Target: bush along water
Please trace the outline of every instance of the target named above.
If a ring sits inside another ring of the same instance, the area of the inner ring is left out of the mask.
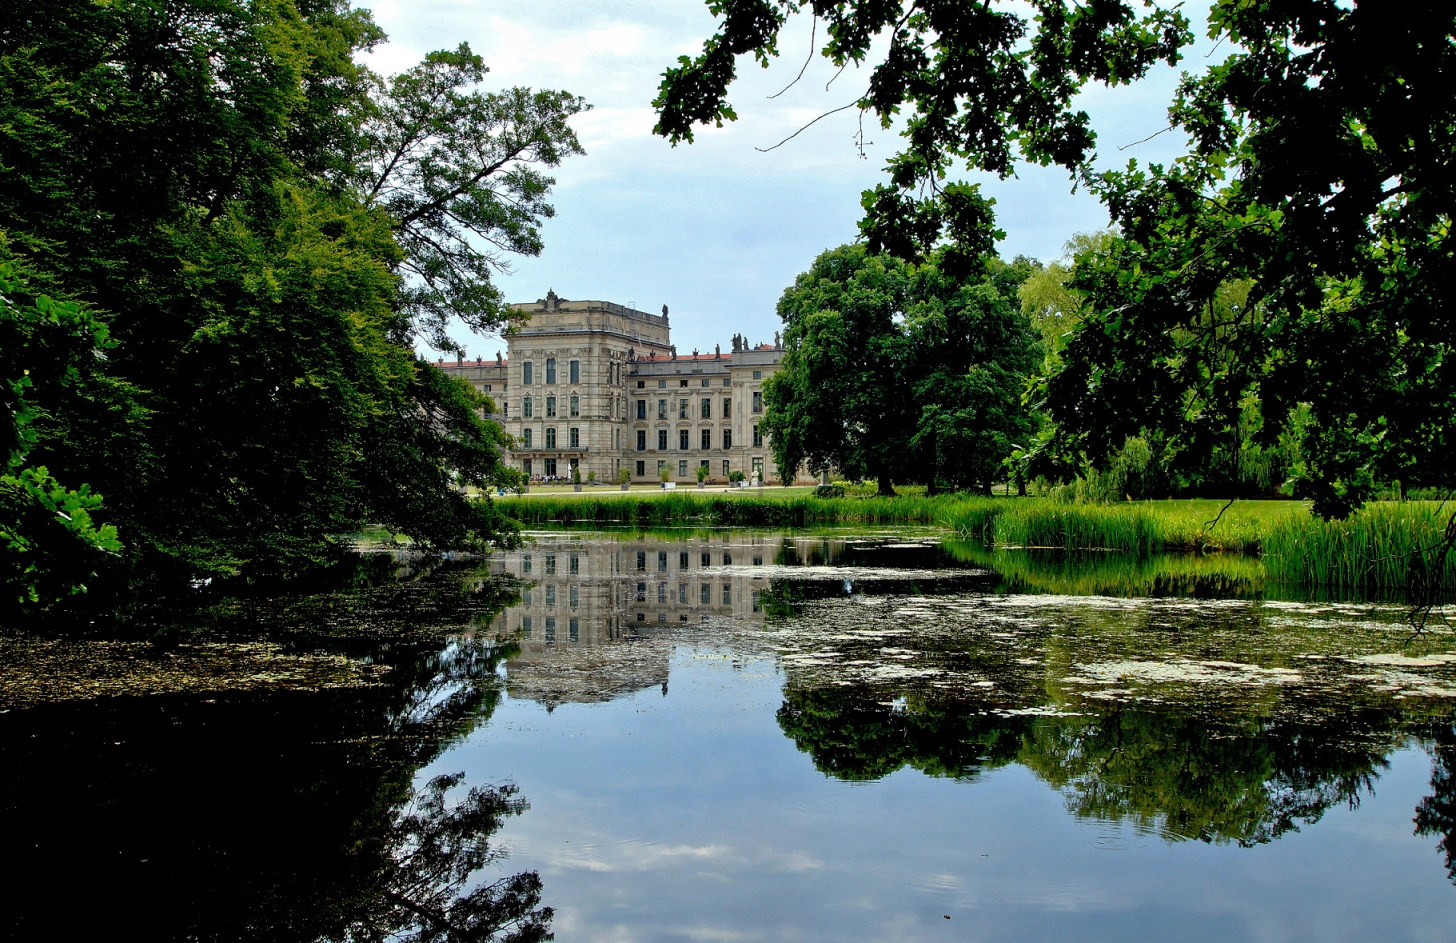
[[[1370,505],[1342,521],[1324,521],[1306,516],[1275,520],[1264,538],[1265,565],[1270,579],[1316,584],[1351,590],[1432,585],[1449,591],[1456,586],[1456,555],[1438,553],[1452,510],[1434,502],[1384,502]]]

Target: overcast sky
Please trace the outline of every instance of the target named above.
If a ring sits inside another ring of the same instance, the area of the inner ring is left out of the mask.
[[[673,148],[650,132],[655,120],[651,106],[662,71],[680,55],[695,54],[716,25],[702,2],[679,0],[363,0],[392,39],[368,57],[372,69],[388,74],[407,68],[428,51],[467,42],[492,68],[487,87],[526,86],[567,90],[585,97],[594,108],[573,122],[587,153],[558,167],[553,201],[558,214],[543,226],[545,249],[538,258],[521,258],[500,281],[512,301],[533,301],[552,289],[566,299],[607,299],[656,313],[667,303],[679,351],[708,350],[741,332],[757,344],[781,328],[773,308],[782,291],[824,250],[855,239],[861,191],[882,180],[881,167],[899,143],[894,134],[866,126],[866,158],[861,160],[853,140],[860,123],[854,109],[828,117],[773,152],[761,153],[825,111],[847,104],[864,90],[869,70],[848,70],[825,90],[834,70],[817,56],[794,88],[771,100],[799,71],[811,46],[807,18],[781,40],[782,57],[767,71],[745,60],[729,98],[740,120],[698,133],[696,143]],[[996,199],[1004,257],[1025,254],[1051,261],[1072,234],[1106,226],[1104,209],[1085,193],[1073,194],[1064,171],[1026,167],[1012,180],[966,173]],[[1103,165],[1120,167],[1128,158],[1165,162],[1178,154],[1183,141],[1172,133],[1120,150],[1161,130],[1178,71],[1166,67],[1138,87],[1084,92],[1084,106],[1095,119]],[[501,340],[457,334],[472,355],[493,356]],[[1201,47],[1182,66],[1191,69],[1205,65]]]

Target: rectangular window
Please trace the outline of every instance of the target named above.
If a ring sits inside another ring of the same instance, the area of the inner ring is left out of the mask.
[[[545,399],[545,416],[553,419],[556,415],[556,397],[553,395],[548,395]]]
[[[732,430],[724,429],[722,434],[723,440],[723,449],[726,450],[732,448]]]
[[[752,373],[752,380],[758,380],[762,379],[762,370],[753,370]]]
[[[752,395],[752,412],[756,414],[762,412],[763,403],[761,391],[754,391]]]
[[[679,431],[679,450],[687,450],[689,447],[689,430],[684,429]]]
[[[645,380],[637,380],[637,389],[641,389],[645,388]]]
[[[557,380],[556,373],[556,358],[547,358],[546,362],[545,377],[545,384],[550,385],[555,384]]]
[[[690,382],[686,379],[681,379],[680,382],[680,387],[687,388]]]
[[[580,448],[579,429],[575,427],[569,428],[569,448],[576,449]]]
[[[579,604],[579,587],[575,584],[571,584],[569,587],[569,607],[577,607]]]
[[[532,460],[528,458],[522,460],[522,470],[524,475],[529,479],[532,474]]]
[[[637,405],[636,418],[639,420],[647,420],[647,401],[640,399],[636,401]]]
[[[701,387],[708,387],[710,384],[710,380],[707,378],[703,378],[701,382]]]
[[[705,419],[711,419],[711,399],[707,398],[702,398],[700,405],[700,418]]]
[[[544,447],[548,449],[553,449],[557,447],[556,434],[556,430],[553,426],[545,429],[545,438]]]
[[[657,475],[660,477],[664,469],[668,466],[668,462],[665,460],[658,460],[657,465]]]
[[[667,419],[667,399],[658,399],[657,419]]]
[[[762,482],[764,473],[764,460],[760,457],[755,457],[752,461],[753,476]]]
[[[571,360],[569,363],[569,383],[576,384],[580,382],[579,360]]]
[[[645,477],[645,461],[639,459],[636,463],[636,477]]]
[[[664,429],[660,429],[658,432],[658,441],[657,446],[658,450],[663,451],[667,450],[668,446],[668,430]]]
[[[572,574],[578,574],[579,570],[579,557],[576,553],[569,556],[569,572]]]
[[[727,458],[722,461],[722,474],[725,478],[729,476],[730,472],[730,462]]]
[[[545,573],[549,575],[554,575],[556,571],[556,561],[555,554],[545,554],[544,559]]]
[[[638,551],[636,554],[636,569],[639,571],[645,571],[646,567],[646,556],[645,551]],[[639,593],[640,591],[640,583],[639,585]]]
[[[680,460],[678,463],[678,477],[686,477],[688,473],[686,460]]]
[[[731,377],[724,377],[721,384],[725,387],[731,386]]]
[[[685,419],[689,418],[689,400],[685,398],[679,400],[679,419]]]
[[[579,398],[577,394],[572,394],[569,399],[569,416],[573,418],[579,417],[580,413],[579,408]]]
[[[763,446],[763,437],[759,425],[755,424],[752,428],[753,440],[753,447],[760,448]]]
[[[555,628],[556,626],[554,617],[548,617],[545,621],[545,642],[549,645],[554,645],[555,641]]]
[[[647,430],[637,430],[636,434],[637,438],[637,450],[641,451],[647,448],[646,442]],[[641,474],[640,469],[638,474]]]
[[[711,601],[711,583],[702,583],[700,586],[700,603],[707,606]]]
[[[702,552],[700,556],[700,565],[705,568],[711,566],[710,555],[708,552]]]
[[[732,406],[732,402],[731,398],[724,397],[722,401],[722,411],[721,418],[726,419],[731,418]]]
[[[522,439],[523,447],[527,449],[532,448],[532,444],[533,430],[529,428],[525,428],[522,432]]]
[[[664,582],[659,582],[657,586],[657,599],[659,604],[665,604],[667,600],[666,591],[667,584]],[[662,621],[662,615],[664,614],[659,613],[659,621]]]
[[[522,573],[527,574],[532,572],[533,561],[531,554],[523,554],[522,559]]]
[[[731,605],[732,601],[731,591],[732,589],[731,584],[725,583],[722,588],[722,603],[725,605]]]
[[[534,382],[533,375],[533,362],[527,361],[523,363],[522,374],[522,381],[524,385],[530,385]]]
[[[680,605],[685,605],[687,602],[687,583],[678,583],[678,601]]]
[[[659,551],[657,556],[658,560],[658,570],[661,572],[666,572],[668,568],[667,555],[666,551]]]
[[[687,551],[680,551],[679,556],[678,565],[680,570],[686,570],[689,566],[689,557]]]
[[[521,628],[523,636],[530,639],[532,635],[532,617],[528,616],[523,616],[521,622]]]
[[[701,450],[711,450],[711,437],[712,429],[701,429]]]
[[[579,619],[569,619],[569,639],[573,644],[579,641]]]
[[[545,604],[549,607],[554,607],[555,603],[555,590],[556,588],[554,584],[548,584],[545,588]]]
[[[666,389],[666,380],[660,379],[657,384],[659,389]]]
[[[533,400],[531,396],[525,396],[523,399],[523,404],[522,406],[524,418],[533,418]]]
[[[722,565],[727,566],[732,566],[732,559],[731,554],[725,551],[723,554]]]
[[[555,477],[557,473],[557,460],[554,458],[546,458],[544,461],[544,474],[549,477]]]

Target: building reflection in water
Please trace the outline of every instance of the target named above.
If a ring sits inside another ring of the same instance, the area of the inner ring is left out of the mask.
[[[769,583],[763,567],[784,560],[784,536],[715,532],[674,539],[644,535],[624,535],[619,539],[584,538],[568,534],[541,534],[523,549],[500,555],[492,562],[492,573],[514,576],[522,580],[521,602],[498,613],[489,627],[493,634],[518,640],[519,653],[507,661],[507,692],[512,697],[536,700],[551,706],[563,702],[599,702],[653,686],[666,690],[671,645],[668,632],[716,618],[762,622]]]

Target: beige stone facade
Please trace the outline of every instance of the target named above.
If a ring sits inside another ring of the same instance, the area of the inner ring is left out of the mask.
[[[706,464],[711,481],[723,483],[734,470],[770,483],[779,478],[762,428],[762,382],[778,369],[783,350],[775,343],[752,347],[735,337],[731,350],[679,355],[671,344],[669,318],[605,301],[569,301],[550,294],[535,303],[512,306],[528,319],[505,334],[508,350],[492,359],[441,361],[439,367],[466,380],[495,400],[498,420],[516,443],[508,461],[532,478],[567,478],[579,467],[583,481],[614,482],[625,467],[634,483],[657,482],[664,464],[680,486],[695,482],[698,466]]]

